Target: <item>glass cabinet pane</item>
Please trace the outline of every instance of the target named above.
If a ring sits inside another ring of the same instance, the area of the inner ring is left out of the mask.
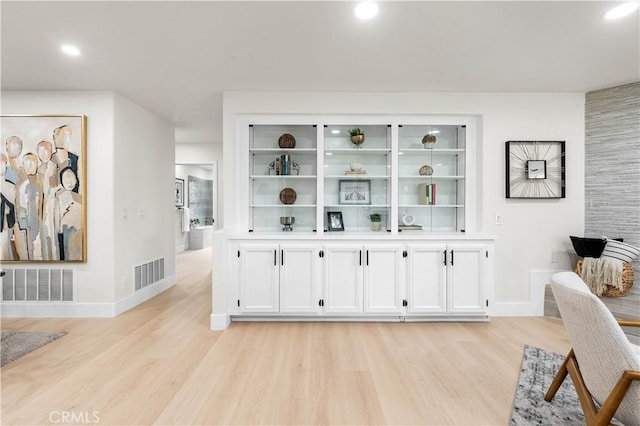
[[[250,218],[249,229],[256,232],[293,231],[308,232],[316,230],[317,189],[317,130],[315,125],[255,125],[250,127],[249,158],[249,196]]]
[[[326,125],[324,129],[324,227],[330,231],[337,230],[329,217],[335,218],[336,214],[341,215],[345,232],[365,232],[390,230],[391,176],[391,133],[389,125],[355,125]],[[351,138],[356,129],[360,129],[361,137]]]
[[[406,231],[454,232],[464,230],[465,169],[466,126],[448,125],[401,125],[398,130],[399,137],[398,164],[398,208],[399,230]]]

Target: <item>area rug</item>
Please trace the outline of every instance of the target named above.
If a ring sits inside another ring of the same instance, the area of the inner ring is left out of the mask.
[[[67,332],[22,332],[2,331],[0,337],[1,366],[5,365],[67,334]]]
[[[566,356],[538,348],[525,345],[521,367],[514,399],[510,425],[561,425],[568,426],[572,425],[581,426],[585,424],[584,417],[575,389],[568,375],[551,402],[544,401],[544,396]]]

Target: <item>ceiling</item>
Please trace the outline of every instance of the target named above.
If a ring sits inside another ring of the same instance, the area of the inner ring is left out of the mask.
[[[520,1],[472,2],[395,1],[381,2],[379,15],[371,21],[357,21],[353,15],[354,2],[306,1],[207,1],[119,2],[77,1],[63,2],[1,1],[1,90],[66,90],[115,91],[176,125],[176,143],[221,143],[222,133],[222,93],[228,91],[469,92],[584,92],[640,80],[640,37],[639,12],[614,22],[601,18],[617,1]],[[83,51],[80,57],[68,57],[60,53],[60,44],[75,44]]]

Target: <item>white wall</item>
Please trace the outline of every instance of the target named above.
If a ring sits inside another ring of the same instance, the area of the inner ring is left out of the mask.
[[[115,249],[115,301],[134,294],[133,274],[135,266],[160,258],[165,258],[165,276],[171,277],[175,275],[174,235],[172,231],[174,224],[174,200],[173,196],[174,180],[171,172],[174,166],[174,151],[173,126],[123,97],[116,95],[114,112],[115,122],[114,145],[114,202],[111,209],[114,225]],[[126,218],[122,213],[126,209]]]
[[[175,283],[173,224],[173,128],[165,122],[125,99],[111,92],[2,92],[2,114],[85,114],[87,118],[87,262],[60,265],[74,270],[74,303],[31,303],[27,304],[3,303],[2,316],[110,316],[129,308]],[[161,285],[132,297],[132,267],[138,260],[150,260],[157,257],[165,257],[166,279]],[[10,265],[16,268],[50,268],[51,264],[30,263]],[[144,220],[137,220],[136,210],[140,206],[147,212]],[[121,208],[128,208],[128,220],[121,220]]]
[[[175,160],[177,164],[208,164],[221,161],[222,159],[222,144],[210,143],[212,144],[199,144],[201,143],[187,144],[182,143],[175,145]]]
[[[574,93],[527,94],[481,94],[327,93],[312,93],[226,92],[223,103],[223,162],[227,165],[222,176],[221,187],[225,188],[224,202],[225,229],[236,229],[239,205],[233,196],[237,189],[235,185],[239,178],[236,173],[237,156],[246,154],[236,152],[237,117],[246,114],[377,114],[473,115],[479,117],[478,142],[478,229],[484,233],[496,235],[494,299],[501,307],[493,313],[522,315],[521,304],[532,302],[532,294],[543,290],[538,288],[530,289],[530,278],[543,271],[571,268],[569,234],[581,234],[584,227],[584,94]],[[505,200],[505,142],[511,140],[566,140],[566,165],[567,198],[559,200]],[[224,313],[224,301],[217,300],[214,294],[214,313]],[[496,213],[503,217],[503,225],[495,226],[494,221]],[[221,295],[226,292],[226,288],[220,288]]]

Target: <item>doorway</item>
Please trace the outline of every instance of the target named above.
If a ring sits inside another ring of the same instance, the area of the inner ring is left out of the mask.
[[[218,183],[217,162],[209,163],[188,164],[184,163],[175,164],[175,173],[176,183],[180,182],[183,189],[182,200],[183,206],[176,206],[175,229],[176,253],[192,250],[196,250],[211,247],[213,230],[217,229],[218,207],[217,197],[218,189]]]

